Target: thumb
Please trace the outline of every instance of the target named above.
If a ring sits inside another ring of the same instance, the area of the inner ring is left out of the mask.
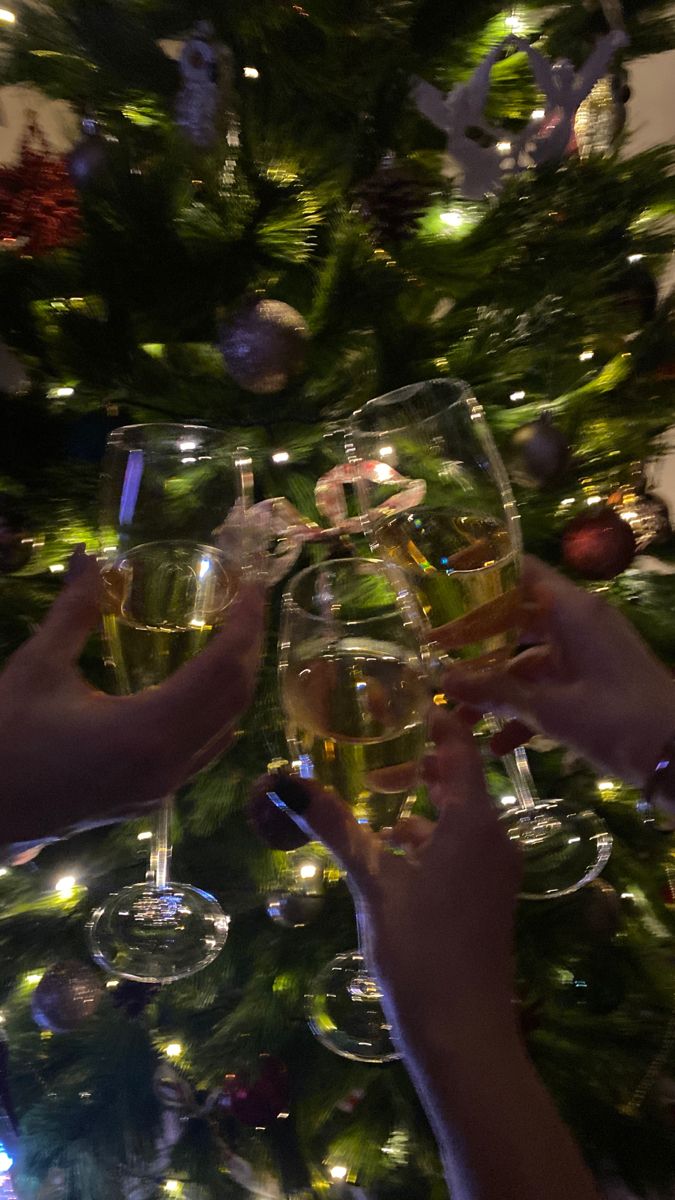
[[[298,776],[280,777],[275,790],[268,792],[269,798],[292,818],[309,837],[318,839],[329,849],[361,894],[366,898],[372,886],[380,859],[385,851],[380,841],[369,827],[359,824],[349,808],[333,790],[325,789],[314,780],[301,780]]]
[[[99,566],[95,556],[86,554],[83,546],[78,546],[72,555],[68,579],[63,589],[44,620],[35,638],[41,653],[49,656],[52,661],[56,658],[63,662],[72,662],[76,661],[100,615],[102,592],[102,581]]]

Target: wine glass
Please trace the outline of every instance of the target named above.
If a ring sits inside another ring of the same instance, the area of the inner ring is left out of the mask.
[[[114,669],[120,691],[130,693],[159,683],[203,648],[224,618],[237,589],[242,565],[233,532],[250,494],[250,459],[245,451],[228,452],[222,433],[209,427],[159,423],[122,427],[110,434],[102,470],[101,528],[106,591],[103,621],[107,657]],[[122,888],[93,912],[87,929],[94,961],[118,976],[143,982],[166,983],[195,973],[215,958],[226,941],[229,921],[213,896],[193,886],[170,881],[172,796],[163,797],[160,804],[145,882]],[[225,520],[229,534],[224,551],[215,544],[214,526]]]
[[[414,803],[418,764],[424,751],[430,691],[416,630],[400,603],[406,589],[405,576],[379,561],[352,557],[325,561],[294,576],[284,597],[280,633],[280,680],[288,743],[295,770],[336,790],[351,806],[357,819],[377,830],[391,825]],[[359,950],[335,957],[315,981],[309,999],[310,1027],[321,1042],[342,1056],[368,1062],[382,1062],[397,1057],[379,1001],[380,992]]]
[[[455,380],[434,380],[411,385],[371,400],[353,414],[346,440],[347,457],[359,469],[356,487],[366,533],[374,553],[402,569],[416,592],[426,626],[420,633],[439,669],[444,660],[467,659],[478,669],[506,660],[517,646],[520,603],[519,577],[522,545],[518,514],[508,478],[482,409],[465,383]],[[574,806],[555,800],[540,801],[536,795],[524,748],[505,758],[515,802],[504,815],[509,834],[523,850],[524,880],[522,895],[530,899],[554,898],[571,893],[598,876],[611,852],[612,836],[591,806]]]

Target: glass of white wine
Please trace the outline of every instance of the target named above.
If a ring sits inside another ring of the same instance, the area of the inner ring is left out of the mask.
[[[284,598],[280,634],[279,660],[282,698],[289,749],[294,767],[304,777],[315,778],[348,801],[358,819],[377,830],[392,825],[414,802],[418,765],[425,749],[427,716],[431,694],[415,626],[402,602],[406,580],[397,569],[374,560],[354,557],[324,561],[293,576]],[[369,974],[360,950],[335,957],[315,981],[308,1002],[310,1026],[318,1039],[336,1053],[359,1061],[382,1062],[397,1057],[379,1001],[378,985]]]
[[[118,428],[109,438],[102,471],[101,533],[106,591],[103,618],[106,652],[121,692],[128,694],[159,683],[204,647],[224,618],[236,593],[242,566],[232,532],[226,553],[215,545],[214,527],[230,517],[229,530],[234,530],[250,496],[250,460],[245,451],[230,452],[221,433],[208,427],[158,423]],[[172,796],[165,796],[160,803],[145,882],[123,888],[93,912],[88,929],[93,958],[115,975],[144,982],[169,982],[195,973],[215,958],[226,940],[229,921],[213,896],[195,887],[170,881]]]
[[[478,669],[506,660],[518,645],[521,598],[519,583],[522,545],[519,518],[508,477],[482,409],[466,384],[456,380],[434,380],[411,385],[372,400],[353,414],[345,444],[350,462],[361,466],[356,485],[365,530],[374,553],[403,570],[424,614],[423,641],[436,664],[455,659],[467,660]],[[524,854],[523,896],[532,899],[554,898],[573,892],[599,875],[611,853],[611,835],[593,808],[537,799],[524,749],[505,759],[514,795],[505,814],[510,836],[519,842]]]

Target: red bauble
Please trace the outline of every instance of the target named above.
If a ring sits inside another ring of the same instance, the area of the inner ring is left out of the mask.
[[[262,1054],[259,1059],[261,1070],[258,1079],[252,1083],[242,1076],[235,1073],[228,1073],[223,1082],[221,1094],[221,1106],[228,1111],[243,1124],[253,1127],[266,1127],[274,1123],[282,1112],[288,1112],[289,1104],[289,1094],[286,1068],[280,1060],[268,1054]]]
[[[611,579],[626,569],[633,560],[636,552],[636,544],[633,532],[629,525],[611,509],[595,504],[589,511],[580,514],[571,520],[564,530],[562,538],[562,551],[565,564],[584,578],[595,580]]]
[[[269,792],[283,789],[301,792],[304,785],[298,777],[280,771],[261,776],[253,785],[247,807],[249,821],[257,834],[272,849],[290,851],[305,845],[310,839],[288,815],[269,798]],[[281,799],[287,799],[284,794]]]
[[[24,254],[38,256],[73,243],[80,234],[80,214],[77,194],[71,182],[66,160],[50,151],[44,135],[33,117],[28,125],[23,139],[18,164],[0,169],[0,241]]]

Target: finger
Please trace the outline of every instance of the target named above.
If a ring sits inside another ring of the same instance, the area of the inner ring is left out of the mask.
[[[435,823],[421,816],[414,815],[399,821],[390,829],[384,832],[381,836],[386,842],[407,850],[416,850],[427,844],[435,828]]]
[[[378,867],[386,850],[370,827],[358,823],[349,807],[333,791],[322,788],[316,781],[299,779],[291,775],[292,788],[285,789],[280,785],[274,793],[268,792],[270,799],[289,815],[310,838],[317,838],[328,848],[364,897],[370,895]]]
[[[518,720],[513,720],[508,722],[496,733],[492,737],[490,741],[490,747],[493,753],[498,756],[503,756],[528,742],[535,732],[526,724]]]
[[[248,583],[241,587],[227,614],[225,626],[204,650],[186,663],[164,683],[132,698],[139,711],[143,709],[144,719],[160,729],[174,755],[191,757],[199,753],[238,719],[252,698],[262,646],[265,606],[265,594],[261,583]]]
[[[477,745],[469,729],[453,715],[439,712],[432,721],[431,732],[436,744],[435,750],[425,757],[422,766],[422,775],[428,787],[430,799],[439,813],[438,832],[443,833],[452,826],[453,810],[467,810],[480,817],[483,812],[491,807]]]
[[[78,547],[72,556],[68,580],[50,610],[33,640],[33,646],[42,656],[53,664],[56,658],[60,663],[74,662],[78,659],[90,633],[99,620],[102,591],[101,573],[96,558],[85,554],[83,548]]]
[[[535,647],[524,651],[506,664],[484,670],[477,670],[457,664],[448,667],[444,677],[444,689],[448,696],[482,712],[490,710],[499,715],[510,715],[524,716],[529,719],[541,700],[541,695],[546,683],[559,679],[561,674],[556,650],[547,647]]]

